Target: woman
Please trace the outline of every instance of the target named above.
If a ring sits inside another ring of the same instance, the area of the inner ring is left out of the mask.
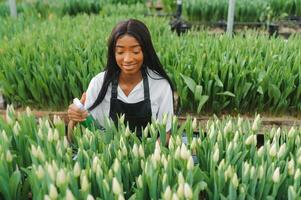
[[[85,107],[94,118],[98,121],[100,125],[104,125],[105,117],[109,117],[117,124],[117,117],[124,113],[125,121],[129,123],[129,126],[132,131],[136,131],[138,137],[140,137],[143,129],[153,119],[161,121],[166,113],[168,117],[165,131],[169,132],[171,128],[171,117],[173,114],[173,87],[171,81],[164,70],[152,44],[150,33],[145,24],[140,21],[133,19],[118,23],[112,32],[108,42],[108,56],[105,71],[100,73],[93,78],[90,83],[86,94],[82,97],[81,101],[85,103]],[[71,104],[68,110],[68,115],[72,124],[77,122],[84,121],[88,115],[87,111],[83,111]]]

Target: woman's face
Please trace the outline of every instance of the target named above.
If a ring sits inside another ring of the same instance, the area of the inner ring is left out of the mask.
[[[119,38],[116,43],[115,50],[115,58],[118,65],[121,70],[121,73],[123,73],[126,75],[134,75],[141,72],[140,71],[143,61],[143,54],[142,49],[138,41],[132,36],[128,35],[124,35]]]

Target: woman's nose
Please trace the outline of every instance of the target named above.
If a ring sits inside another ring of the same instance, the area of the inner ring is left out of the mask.
[[[133,59],[132,55],[130,54],[132,53],[125,53],[124,58],[124,62],[131,62]]]

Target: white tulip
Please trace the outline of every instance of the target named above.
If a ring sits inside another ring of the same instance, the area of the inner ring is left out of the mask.
[[[116,177],[113,177],[112,184],[112,189],[114,194],[117,195],[122,194],[123,193],[122,188],[119,183]]]
[[[189,184],[185,183],[184,186],[184,195],[186,199],[192,199],[192,195],[193,197],[191,186],[190,188]]]
[[[81,170],[80,166],[78,162],[76,162],[74,166],[73,173],[75,177],[78,177],[80,174]]]
[[[301,174],[300,170],[298,167],[296,171],[295,170],[294,180],[300,179],[299,178]]]
[[[137,158],[139,156],[138,147],[136,143],[133,145],[132,152],[135,158],[136,157]]]
[[[144,154],[144,150],[141,144],[139,146],[139,156],[143,158],[145,155]]]
[[[37,170],[36,173],[37,176],[40,181],[44,176],[44,170],[41,165],[39,165]]]
[[[60,169],[57,174],[56,183],[57,186],[59,187],[63,185],[64,185],[64,184],[66,180],[66,178],[65,173],[63,169]]]
[[[180,199],[184,197],[184,184],[182,183],[180,184],[179,185],[177,191],[177,195]]]
[[[294,159],[291,159],[288,163],[288,173],[290,176],[294,175],[295,168],[295,164]]]
[[[118,196],[118,200],[125,200],[123,194],[119,194]]]
[[[72,193],[68,188],[66,191],[66,200],[74,200],[75,199],[73,194]]]
[[[217,148],[219,147],[215,148],[213,155],[213,157],[212,157],[214,162],[217,163],[219,159],[219,148]]]
[[[192,129],[195,130],[197,129],[197,119],[194,117],[192,124]]]
[[[94,200],[94,198],[90,193],[87,197],[87,200]]]
[[[18,136],[21,129],[19,124],[18,121],[16,121],[14,127],[13,128],[13,132],[15,136]]]
[[[291,127],[288,133],[288,137],[289,139],[294,138],[295,132],[295,131],[294,127]]]
[[[116,158],[114,161],[113,167],[113,171],[116,173],[117,173],[120,167],[120,163],[118,159]]]
[[[52,200],[57,199],[58,195],[56,187],[52,184],[51,183],[49,190],[49,196]]]
[[[190,156],[189,160],[188,158],[187,166],[187,170],[192,170],[194,166],[194,163],[192,157]]]
[[[257,150],[257,154],[259,158],[262,158],[264,153],[264,149],[265,151],[264,146],[262,146]]]
[[[175,152],[175,159],[179,159],[181,155],[181,151],[179,146],[178,146]]]
[[[274,183],[279,183],[280,179],[280,173],[279,169],[280,171],[279,167],[277,167],[273,174],[272,179]]]
[[[183,176],[182,172],[179,172],[178,177],[178,184],[184,184],[185,182],[185,180]]]
[[[172,196],[172,192],[170,188],[170,186],[167,186],[166,190],[165,191],[162,196],[163,198],[163,200],[170,200]]]
[[[239,184],[238,178],[236,173],[234,173],[231,179],[231,182],[235,188],[237,188]]]
[[[142,177],[140,174],[137,180],[138,189],[139,188],[143,188],[143,184]]]
[[[269,155],[272,157],[275,157],[277,155],[277,151],[276,144],[275,141],[269,151]]]
[[[257,131],[259,127],[260,121],[260,115],[258,114],[254,120],[253,124],[252,125],[252,131]]]
[[[286,151],[286,144],[285,143],[281,145],[278,152],[277,157],[279,158],[283,157]]]
[[[81,178],[81,187],[82,191],[88,191],[89,187],[89,182],[86,175],[83,175]]]
[[[125,136],[128,137],[130,136],[130,132],[129,127],[127,124],[125,132]]]
[[[190,154],[190,153],[187,149],[185,144],[183,143],[181,147],[181,150],[180,155],[182,159],[187,160],[189,158]]]
[[[6,155],[6,161],[10,163],[11,161],[12,163],[13,157],[11,154],[10,150],[7,150]]]

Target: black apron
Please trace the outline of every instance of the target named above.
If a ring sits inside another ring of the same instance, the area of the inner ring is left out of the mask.
[[[116,126],[118,123],[118,116],[125,115],[125,124],[128,123],[131,131],[136,131],[137,136],[140,137],[142,136],[142,132],[145,127],[146,127],[148,123],[151,123],[152,115],[150,97],[149,91],[149,87],[147,75],[145,69],[141,69],[142,76],[143,80],[144,92],[144,100],[136,103],[125,103],[117,98],[118,76],[114,79],[112,83],[112,87],[110,105],[110,117],[114,122]]]

